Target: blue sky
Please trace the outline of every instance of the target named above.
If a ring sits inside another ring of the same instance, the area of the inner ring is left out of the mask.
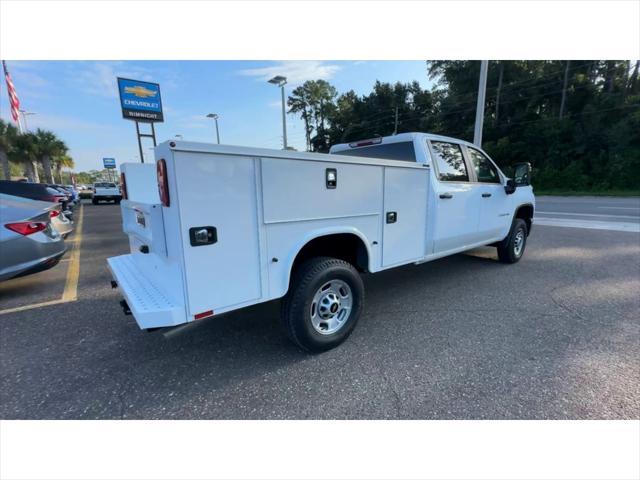
[[[389,82],[417,80],[425,88],[431,87],[423,61],[112,61],[7,61],[8,66],[23,109],[37,114],[26,117],[29,129],[42,128],[52,130],[68,144],[78,171],[101,168],[102,157],[115,157],[118,163],[139,160],[134,122],[122,118],[117,95],[116,76],[156,82],[160,84],[166,122],[155,124],[159,143],[180,134],[186,140],[213,142],[215,138],[213,122],[205,117],[208,112],[218,113],[221,143],[276,148],[282,147],[279,89],[265,81],[277,74],[288,77],[287,93],[306,80],[325,79],[334,85],[340,94],[352,88],[359,94],[369,93],[376,80]],[[287,115],[289,144],[299,149],[304,149],[304,133],[302,122],[295,115]],[[10,120],[6,86],[3,80],[0,87],[0,113],[3,119]],[[145,160],[152,159],[151,143],[150,139],[144,146]]]

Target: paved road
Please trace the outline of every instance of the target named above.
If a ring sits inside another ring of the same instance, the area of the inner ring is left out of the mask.
[[[118,292],[110,289],[105,257],[127,252],[117,207],[85,205],[78,301],[0,316],[0,418],[117,418],[243,419],[250,418],[541,419],[636,418],[640,417],[640,236],[636,233],[535,225],[523,261],[510,267],[496,262],[494,249],[488,248],[418,266],[405,267],[365,277],[367,301],[363,318],[350,339],[337,349],[318,356],[305,355],[285,340],[278,323],[278,301],[212,319],[171,339],[138,330],[132,318],[121,315]]]
[[[640,197],[626,198],[594,197],[567,197],[547,196],[538,198],[536,216],[538,225],[574,227],[573,228],[603,229],[607,230],[620,231],[640,232]]]

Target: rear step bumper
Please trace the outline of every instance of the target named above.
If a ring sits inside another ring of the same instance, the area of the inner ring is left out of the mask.
[[[120,289],[124,299],[123,309],[126,315],[127,308],[135,319],[141,329],[145,329],[176,326],[187,322],[184,306],[177,304],[167,297],[136,265],[131,254],[107,258],[109,268],[117,285]]]

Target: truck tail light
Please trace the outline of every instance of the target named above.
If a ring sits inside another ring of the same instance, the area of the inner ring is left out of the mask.
[[[6,228],[22,235],[27,236],[32,234],[46,229],[47,225],[42,222],[19,222],[15,223],[9,223],[5,225]]]
[[[383,138],[379,137],[378,138],[370,139],[357,142],[349,143],[350,148],[354,148],[372,145],[378,144],[382,143],[382,139]]]
[[[164,159],[157,160],[157,178],[159,194],[162,205],[166,207],[170,207],[170,201],[168,183],[167,172],[166,167],[166,163]]]
[[[121,194],[123,199],[128,199],[128,195],[126,182],[125,173],[121,171],[120,176],[120,180]]]
[[[214,315],[213,309],[208,311],[202,312],[194,315],[194,320],[198,320],[210,317]]]
[[[60,215],[60,211],[56,210],[52,210],[49,215],[51,219],[59,216]]]

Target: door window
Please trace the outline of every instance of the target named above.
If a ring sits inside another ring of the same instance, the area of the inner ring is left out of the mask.
[[[439,174],[440,181],[469,182],[469,177],[460,145],[448,142],[432,141],[431,143],[435,158]]]
[[[479,151],[470,147],[468,147],[469,156],[477,177],[477,182],[490,183],[500,183],[500,178],[496,167],[488,158]]]

